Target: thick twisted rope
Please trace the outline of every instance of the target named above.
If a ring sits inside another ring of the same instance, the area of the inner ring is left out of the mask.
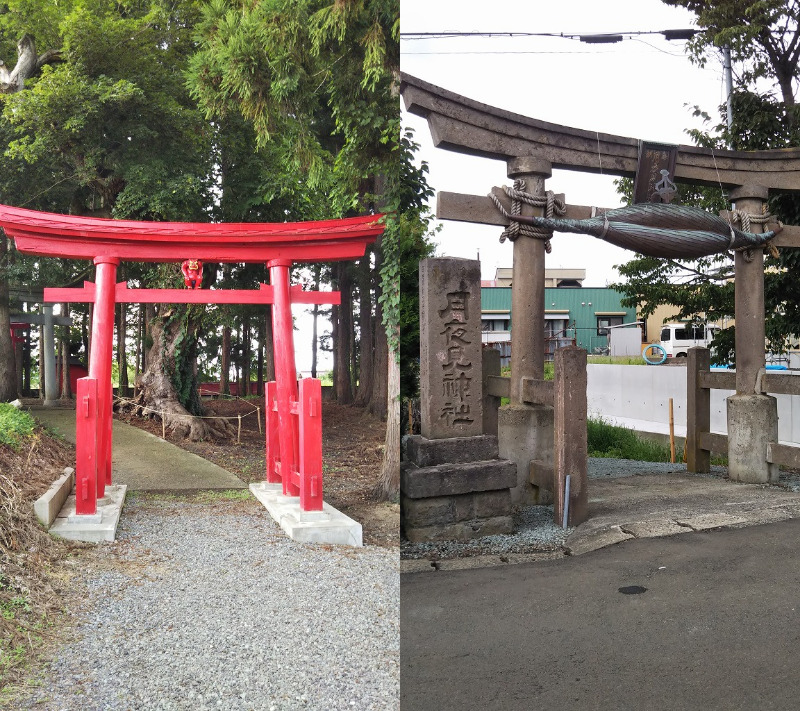
[[[763,215],[752,214],[739,210],[732,210],[730,213],[730,219],[732,224],[738,222],[741,226],[743,231],[748,232],[752,232],[751,225],[764,225],[774,220],[773,216],[769,214],[761,214]],[[751,262],[753,258],[750,247],[742,247],[735,250],[741,252],[746,262]],[[768,240],[766,246],[774,258],[778,256],[777,248]]]
[[[566,207],[563,201],[557,199],[552,191],[548,191],[543,195],[535,195],[525,192],[525,181],[521,179],[514,180],[513,187],[503,186],[504,193],[511,199],[511,213],[505,209],[497,196],[490,194],[488,196],[503,216],[509,219],[511,215],[520,215],[523,203],[538,208],[543,208],[545,217],[549,218],[566,214]],[[553,233],[553,229],[541,228],[522,224],[512,220],[500,236],[501,243],[507,239],[513,242],[521,236],[544,240],[546,253],[551,253],[552,247],[550,243]]]

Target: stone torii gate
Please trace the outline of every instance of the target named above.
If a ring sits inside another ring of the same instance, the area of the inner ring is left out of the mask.
[[[78,381],[77,407],[76,515],[88,518],[97,516],[97,504],[112,481],[112,396],[111,371],[115,303],[233,303],[272,304],[276,381],[267,385],[266,408],[267,484],[281,484],[283,497],[298,498],[301,512],[322,511],[321,408],[320,381],[312,379],[301,380],[299,392],[295,371],[291,303],[339,304],[339,292],[306,292],[299,286],[290,287],[290,269],[293,263],[363,258],[367,246],[382,233],[381,215],[312,222],[223,224],[152,222],[88,218],[42,212],[0,205],[0,226],[13,238],[19,251],[37,255],[77,259],[93,259],[96,269],[95,281],[77,289],[46,288],[43,295],[46,303],[78,301],[94,303],[89,376]],[[116,283],[117,266],[124,260],[151,262],[181,262],[188,258],[212,262],[264,262],[269,268],[271,283],[256,290],[128,289],[126,282]]]
[[[479,103],[403,73],[401,91],[407,111],[427,119],[435,147],[506,162],[508,177],[526,182],[526,192],[538,198],[539,205],[546,204],[545,180],[558,168],[628,177],[636,177],[643,145],[639,140],[556,125]],[[517,239],[513,247],[512,313],[527,315],[514,320],[509,406],[500,409],[499,430],[500,456],[516,461],[518,474],[517,501],[525,500],[529,475],[538,463],[552,468],[553,450],[552,410],[531,403],[525,392],[543,378],[544,280],[545,242],[541,239]],[[742,252],[735,252],[736,293],[736,394],[728,399],[728,430],[729,474],[732,479],[756,483],[774,480],[777,465],[770,462],[767,450],[770,442],[777,442],[777,408],[775,398],[765,395],[758,385],[765,360],[763,248],[752,249],[749,258]],[[739,214],[761,217],[769,191],[800,191],[800,149],[752,152],[717,151],[689,146],[674,146],[669,158],[673,181],[725,187]],[[506,226],[510,223],[487,197],[438,192],[437,218]],[[569,510],[570,524],[580,523],[587,515],[585,470],[577,482],[573,476]],[[771,243],[779,247],[800,247],[800,227],[787,226]],[[584,220],[604,211],[595,208],[564,205],[564,217]],[[697,451],[688,447],[690,471],[707,471],[708,461],[694,461]],[[563,484],[564,467],[555,469],[554,493],[558,496]],[[512,201],[497,187],[491,191],[510,213]],[[542,207],[522,204],[521,215],[542,215]],[[761,232],[763,226],[753,223],[752,231]],[[563,503],[556,500],[556,519]],[[660,172],[651,168],[650,180]]]

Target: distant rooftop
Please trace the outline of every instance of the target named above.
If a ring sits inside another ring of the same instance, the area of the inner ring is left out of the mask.
[[[586,277],[586,269],[581,269],[545,268],[545,287],[577,288],[582,287],[584,281]],[[508,287],[512,286],[513,276],[513,268],[496,268],[495,280],[484,280],[480,283],[482,287]]]

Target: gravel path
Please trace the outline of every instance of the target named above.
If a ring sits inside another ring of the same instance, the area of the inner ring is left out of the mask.
[[[126,504],[117,543],[99,549],[89,569],[79,574],[88,588],[87,608],[77,612],[77,628],[68,634],[75,640],[60,649],[45,671],[44,682],[18,708],[52,711],[183,710],[270,711],[359,709],[385,711],[399,708],[399,560],[396,549],[297,544],[288,539],[257,502],[216,500],[204,503],[136,498]]]

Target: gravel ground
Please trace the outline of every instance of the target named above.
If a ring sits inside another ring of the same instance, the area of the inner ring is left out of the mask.
[[[59,649],[42,674],[42,683],[14,708],[53,711],[181,710],[270,711],[359,709],[389,710],[399,708],[399,564],[396,550],[373,547],[355,549],[341,546],[297,544],[288,539],[257,502],[217,500],[202,502],[134,498],[126,504],[116,543],[100,547],[89,556],[90,565],[77,575],[88,595],[79,609],[72,603],[77,623],[67,637],[74,640]]]
[[[411,543],[404,540],[401,544],[401,559],[446,559],[484,555],[497,555],[556,551],[562,548],[567,537],[574,529],[570,527],[565,529],[553,523],[553,506],[531,506],[514,511],[515,530],[514,534],[489,536],[466,542],[449,541],[430,543]],[[686,473],[686,464],[657,463],[607,458],[589,458],[587,464],[588,478],[617,478],[647,474]],[[713,465],[709,476],[723,477],[727,475],[727,468]],[[798,486],[800,491],[800,479],[795,478]],[[786,482],[790,489],[793,484]]]

